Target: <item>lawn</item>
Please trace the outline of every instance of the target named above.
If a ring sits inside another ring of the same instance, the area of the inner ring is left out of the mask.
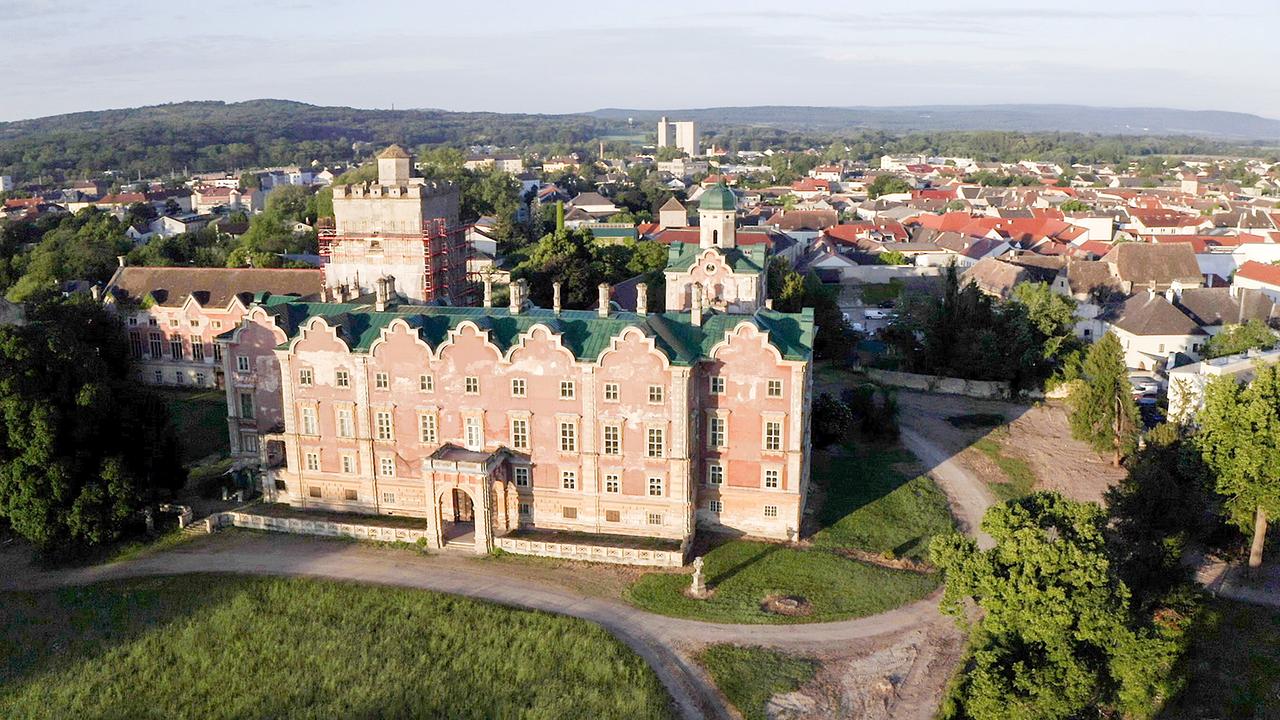
[[[810,680],[816,672],[817,663],[810,659],[796,657],[763,648],[728,645],[711,645],[698,654],[697,660],[706,669],[720,689],[746,720],[766,720],[765,705],[773,695],[794,691]]]
[[[990,458],[1006,477],[1007,482],[988,482],[989,487],[999,501],[1005,502],[1023,497],[1030,494],[1036,482],[1035,474],[1026,460],[1006,454],[1001,441],[1002,434],[994,432],[976,441],[972,446]]]
[[[1192,644],[1188,661],[1189,683],[1182,693],[1158,716],[1163,720],[1199,720],[1203,718],[1272,718],[1280,716],[1280,614],[1278,610],[1218,599],[1210,601],[1192,631]]]
[[[253,717],[304,718],[349,717],[546,718],[579,717],[672,718],[669,699],[653,672],[640,658],[600,628],[584,621],[421,591],[313,580],[207,575],[130,580],[47,592],[0,593],[0,612],[6,636],[0,646],[0,717],[11,719],[62,717],[105,718],[201,717],[211,719]]]
[[[814,454],[813,476],[827,481],[827,498],[818,517],[822,528],[812,539],[815,546],[835,550],[851,548],[921,560],[927,555],[928,543],[932,536],[954,529],[946,497],[927,475],[911,478],[900,471],[900,466],[915,461],[911,454],[899,448],[851,444],[845,448],[849,455]]]
[[[822,526],[808,548],[743,540],[728,540],[704,554],[704,570],[712,596],[702,600],[688,598],[683,592],[690,582],[687,574],[653,573],[641,577],[625,594],[632,603],[651,612],[717,622],[752,623],[822,622],[877,614],[927,596],[939,583],[937,575],[885,567],[855,560],[841,553],[849,550],[922,559],[931,536],[954,528],[945,498],[931,480],[902,474],[899,464],[912,461],[909,454],[899,449],[859,444],[845,449],[846,455],[814,454],[813,482],[826,488],[826,500],[818,516]],[[801,597],[808,603],[808,615],[781,615],[761,607],[768,596]]]
[[[901,295],[904,285],[900,280],[894,279],[887,283],[865,283],[861,285],[862,298],[865,305],[878,305],[886,301],[895,300]]]
[[[190,465],[213,456],[224,456],[230,453],[228,436],[226,402],[225,396],[221,390],[180,390],[168,388],[158,391],[168,408],[173,426],[182,448],[182,457],[184,464]]]

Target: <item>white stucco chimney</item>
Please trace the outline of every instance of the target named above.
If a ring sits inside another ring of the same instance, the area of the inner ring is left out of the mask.
[[[647,287],[646,283],[641,282],[636,284],[636,305],[635,312],[642,316],[647,315],[647,306],[648,302]]]
[[[694,283],[691,288],[692,295],[691,310],[691,324],[696,327],[702,326],[702,288],[700,284]]]
[[[385,311],[387,306],[387,284],[385,278],[380,278],[375,281],[375,301],[374,310],[380,312]]]
[[[606,317],[609,315],[610,293],[610,286],[604,282],[598,285],[598,315],[601,317]]]
[[[486,278],[483,282],[483,307],[488,308],[492,308],[492,279]]]
[[[509,310],[512,315],[517,315],[522,311],[524,290],[526,286],[525,280],[521,279],[510,284],[509,289]]]
[[[557,315],[559,315],[561,311],[561,291],[562,285],[560,281],[554,281],[552,286],[553,294],[553,312]]]

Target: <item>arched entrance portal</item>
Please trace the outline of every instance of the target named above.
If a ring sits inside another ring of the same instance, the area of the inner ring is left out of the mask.
[[[459,487],[440,494],[439,501],[439,516],[442,522],[441,529],[441,537],[443,545],[475,545],[475,508],[473,500],[467,492]]]

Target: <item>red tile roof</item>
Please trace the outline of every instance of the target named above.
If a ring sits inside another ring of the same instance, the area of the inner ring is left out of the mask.
[[[1236,272],[1236,276],[1245,278],[1269,285],[1280,287],[1280,265],[1265,264],[1257,261],[1246,261]]]

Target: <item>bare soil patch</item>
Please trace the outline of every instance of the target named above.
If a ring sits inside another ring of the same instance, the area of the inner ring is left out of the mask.
[[[791,595],[770,595],[765,597],[761,604],[762,609],[775,614],[793,617],[803,617],[812,614],[814,608],[805,597]]]

